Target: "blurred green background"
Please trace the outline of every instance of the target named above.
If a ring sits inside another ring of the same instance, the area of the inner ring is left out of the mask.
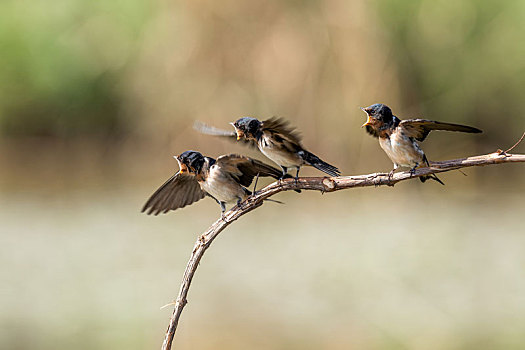
[[[227,123],[247,114],[263,119],[277,115],[288,119],[302,131],[305,146],[349,175],[391,170],[392,165],[375,141],[360,128],[366,117],[357,107],[386,102],[400,118],[418,117],[469,124],[485,130],[482,136],[435,132],[423,145],[430,160],[443,160],[509,148],[525,129],[525,1],[470,0],[274,1],[259,2],[223,1],[56,0],[52,1],[4,0],[0,4],[0,340],[1,349],[143,349],[160,347],[172,308],[158,309],[174,299],[195,238],[219,216],[219,207],[210,199],[157,218],[138,213],[145,199],[178,168],[171,156],[192,148],[211,156],[238,151],[264,160],[257,152],[192,131],[194,119],[228,129]],[[445,188],[436,183],[404,182],[393,188],[356,189],[322,196],[318,193],[283,193],[278,196],[286,205],[267,204],[228,228],[207,252],[194,281],[175,341],[176,349],[520,349],[525,347],[525,232],[523,228],[524,192],[523,164],[470,169],[441,175]],[[316,170],[305,169],[302,176],[320,175]],[[525,152],[523,144],[515,152]]]

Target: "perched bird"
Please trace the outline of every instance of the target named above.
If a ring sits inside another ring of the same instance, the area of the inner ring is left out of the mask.
[[[249,186],[255,176],[281,178],[280,170],[252,158],[234,154],[224,155],[216,159],[204,156],[200,153],[195,151],[187,151],[174,157],[179,164],[180,170],[155,191],[143,207],[142,212],[156,215],[180,208],[193,203],[207,196],[213,197],[220,206],[222,214],[226,211],[225,203],[234,202],[238,204],[253,193],[244,186]]]
[[[392,114],[391,108],[383,104],[374,104],[365,108],[360,107],[367,115],[367,120],[361,127],[366,127],[366,131],[373,136],[379,139],[379,143],[381,147],[394,164],[393,170],[389,173],[389,177],[392,177],[395,170],[399,167],[409,167],[412,174],[414,173],[416,168],[424,163],[429,166],[427,158],[417,141],[423,141],[432,130],[438,130],[457,131],[471,133],[481,133],[482,131],[473,127],[461,125],[421,119],[415,119],[401,120]],[[444,183],[435,174],[419,177],[423,183],[428,179],[432,179],[444,185]]]
[[[235,129],[235,131],[226,131],[205,125],[201,123],[196,123],[195,128],[202,133],[226,137],[247,143],[252,146],[256,146],[265,156],[281,167],[283,177],[287,174],[288,168],[297,168],[295,179],[297,180],[301,166],[306,165],[312,166],[322,171],[331,176],[340,176],[339,169],[325,162],[315,155],[304,149],[301,143],[301,138],[294,128],[290,127],[287,121],[280,118],[272,118],[261,122],[257,119],[248,117],[243,117],[231,124]]]

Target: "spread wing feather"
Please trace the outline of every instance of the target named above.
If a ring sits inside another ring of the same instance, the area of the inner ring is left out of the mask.
[[[257,174],[262,177],[272,177],[276,179],[280,178],[282,174],[280,170],[255,159],[235,154],[231,154],[227,155],[224,155],[218,158],[216,163],[221,169],[230,173],[237,182],[244,186],[249,186]]]
[[[154,192],[143,207],[142,212],[146,211],[148,215],[152,214],[156,215],[180,208],[193,203],[205,197],[206,193],[201,188],[194,176],[185,174],[177,173],[170,178]]]
[[[263,131],[271,132],[273,134],[283,138],[289,142],[295,144],[301,148],[301,136],[295,129],[295,128],[290,126],[288,121],[282,118],[274,117],[273,118],[266,120],[262,122],[262,127]]]
[[[399,125],[401,127],[404,129],[405,133],[408,137],[412,137],[419,141],[423,141],[432,130],[436,130],[455,131],[471,133],[481,133],[481,130],[473,127],[457,124],[447,123],[441,122],[422,119],[410,119],[408,120],[402,120]]]
[[[237,135],[235,131],[230,131],[217,128],[206,124],[199,121],[195,121],[193,127],[194,129],[203,134],[222,137],[234,142],[242,142],[243,144],[252,148],[257,148],[257,144],[256,144],[255,140],[247,140],[245,137],[237,141]]]

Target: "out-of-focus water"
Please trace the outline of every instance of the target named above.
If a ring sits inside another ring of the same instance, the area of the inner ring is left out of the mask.
[[[204,257],[194,280],[175,341],[176,349],[337,349],[360,348],[387,349],[517,349],[525,346],[525,243],[523,191],[497,193],[471,189],[461,190],[432,183],[423,185],[416,181],[389,188],[367,188],[322,195],[316,192],[279,194],[285,205],[269,203],[239,220],[221,234]],[[3,194],[0,203],[1,240],[0,251],[1,294],[0,303],[0,347],[6,349],[139,349],[160,347],[172,308],[158,309],[175,298],[186,263],[196,238],[219,214],[219,207],[209,198],[169,215],[150,217],[138,212],[151,188],[123,188],[114,191],[82,190],[51,195],[12,192]],[[449,175],[460,181],[461,174]]]

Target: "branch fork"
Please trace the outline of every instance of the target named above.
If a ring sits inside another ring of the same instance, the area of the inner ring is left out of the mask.
[[[259,191],[225,213],[223,217],[214,222],[204,233],[199,236],[195,244],[184,274],[180,290],[175,302],[174,308],[162,347],[163,350],[170,350],[176,330],[183,309],[187,303],[187,295],[195,272],[202,257],[213,241],[224,229],[237,219],[262,205],[266,199],[280,192],[299,189],[304,190],[316,190],[322,193],[360,187],[366,187],[386,185],[393,186],[398,182],[432,174],[450,171],[468,167],[507,163],[525,162],[525,154],[512,154],[508,153],[518,145],[525,137],[525,132],[518,142],[506,151],[499,150],[493,153],[446,161],[434,162],[428,167],[418,168],[413,172],[408,171],[395,173],[391,176],[387,173],[374,173],[366,175],[329,177],[313,177],[294,179],[288,179],[272,183]]]

